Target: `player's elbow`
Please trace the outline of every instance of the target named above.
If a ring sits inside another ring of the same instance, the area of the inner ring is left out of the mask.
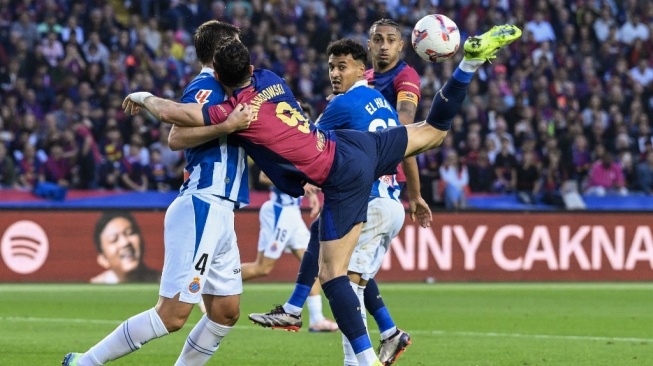
[[[168,137],[168,142],[169,148],[173,151],[177,151],[181,150],[185,148],[182,143],[181,139],[175,131],[174,128],[170,133]]]

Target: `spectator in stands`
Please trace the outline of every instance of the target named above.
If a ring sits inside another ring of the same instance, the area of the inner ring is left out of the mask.
[[[546,20],[542,11],[536,11],[533,16],[533,20],[528,22],[525,27],[527,31],[531,34],[533,40],[537,43],[541,43],[547,41],[555,41],[556,39],[555,33],[550,23]]]
[[[626,45],[632,45],[636,39],[640,39],[646,42],[649,38],[649,30],[646,24],[642,23],[641,21],[639,12],[636,9],[628,14],[628,19],[619,29],[617,35],[618,40]]]
[[[487,151],[485,149],[481,149],[478,153],[476,161],[467,165],[469,177],[469,186],[472,193],[488,193],[492,192],[494,183],[496,178],[495,175],[495,170],[490,162]]]
[[[120,164],[120,174],[121,186],[126,189],[141,192],[143,192],[147,190],[149,186],[147,167],[141,163],[140,151],[141,147],[138,143],[132,143],[129,148],[129,152],[122,160]]]
[[[439,169],[442,184],[443,198],[446,208],[451,209],[456,209],[467,208],[466,197],[468,189],[469,179],[467,168],[464,164],[460,164],[458,155],[455,151],[451,151],[446,157],[445,161]]]
[[[438,194],[439,194],[438,186],[439,182],[439,165],[438,156],[435,149],[424,152],[416,157],[419,170],[419,177],[421,185],[421,194],[430,206],[433,206],[440,201]]]
[[[150,161],[148,165],[146,170],[148,174],[148,181],[150,185],[149,189],[161,192],[166,192],[170,190],[170,185],[168,184],[169,178],[167,175],[165,164],[163,163],[160,151],[156,149],[150,149]]]
[[[516,176],[515,185],[519,202],[526,204],[535,204],[537,201],[537,195],[539,194],[541,187],[541,181],[538,166],[536,165],[535,158],[533,151],[524,151],[522,157],[522,161],[516,169]]]
[[[511,193],[515,191],[517,175],[516,170],[519,165],[514,155],[510,151],[510,140],[507,138],[502,138],[500,151],[495,158],[494,166],[496,179],[494,186],[494,191],[502,193]]]
[[[637,61],[637,65],[630,69],[629,73],[632,79],[636,82],[642,86],[646,88],[651,86],[651,82],[653,82],[653,68],[649,64],[647,59],[642,58]]]
[[[589,173],[588,187],[585,191],[586,194],[591,195],[604,196],[609,193],[615,193],[620,195],[624,195],[628,194],[622,169],[619,164],[614,162],[614,158],[612,153],[606,151],[600,160],[596,161],[592,166]]]
[[[170,149],[168,142],[168,137],[170,133],[171,127],[169,124],[161,123],[158,130],[159,140],[151,145],[151,149],[160,151],[162,163],[165,165],[166,171],[166,175],[168,178],[168,183],[171,189],[179,189],[184,180],[184,174],[185,160],[182,151],[174,151]]]
[[[638,188],[642,191],[647,195],[651,195],[653,192],[653,151],[649,151],[646,156],[646,160],[642,162],[637,165],[637,180]]]
[[[71,185],[72,177],[72,168],[64,156],[64,151],[62,147],[59,143],[55,143],[50,146],[48,158],[44,166],[44,180],[58,185],[61,187],[68,187]]]
[[[6,145],[2,142],[0,142],[0,188],[16,188],[16,168],[14,164],[13,160],[7,153],[7,149]]]
[[[550,151],[547,157],[547,164],[544,169],[543,173],[542,194],[542,202],[545,204],[561,207],[565,207],[565,205],[562,193],[562,189],[564,184],[568,179],[567,171],[561,163],[561,154],[557,151]]]
[[[34,146],[30,144],[25,144],[22,149],[21,153],[21,158],[18,164],[18,173],[17,180],[19,185],[22,189],[31,190],[35,187],[38,182],[43,182],[45,179],[43,165],[40,159],[36,155],[36,150]]]

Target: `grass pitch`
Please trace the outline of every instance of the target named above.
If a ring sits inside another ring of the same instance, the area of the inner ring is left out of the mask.
[[[653,365],[653,284],[390,284],[384,283],[379,286],[397,324],[412,335],[413,344],[395,365],[502,366],[553,366],[557,365],[584,366]],[[2,284],[0,290],[0,366],[58,365],[64,354],[70,351],[85,351],[110,332],[125,319],[155,305],[158,287],[154,285],[124,285],[112,286],[39,284]],[[250,324],[247,313],[267,311],[276,303],[283,303],[292,289],[292,284],[246,284],[242,299],[241,318],[208,365],[342,365],[340,333],[313,334],[304,329],[297,333],[266,329]],[[110,365],[172,365],[180,351],[186,336],[201,314],[196,310],[186,326],[179,332],[151,342],[135,353],[116,361]],[[376,343],[380,337],[371,316],[371,338]],[[328,304],[324,301],[325,313],[329,313]]]

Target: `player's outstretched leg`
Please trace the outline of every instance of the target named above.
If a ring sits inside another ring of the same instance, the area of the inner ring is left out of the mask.
[[[494,27],[482,35],[469,37],[465,42],[464,47],[465,54],[463,60],[453,73],[452,77],[434,97],[426,122],[440,131],[449,131],[454,116],[459,112],[460,107],[466,96],[467,88],[475,72],[483,63],[496,57],[497,52],[502,48],[510,44],[520,37],[522,33],[520,29],[513,25],[503,25]]]
[[[114,331],[83,354],[77,353],[70,353],[65,356],[62,365],[67,366],[94,365],[103,365],[109,361],[117,359],[140,349],[142,345],[154,339],[162,337],[170,333],[169,332],[155,309],[153,308],[133,316],[117,327]]]
[[[302,259],[294,290],[287,302],[283,305],[277,305],[270,311],[266,313],[255,313],[249,314],[249,318],[253,323],[269,328],[298,332],[302,325],[301,311],[316,280],[319,269],[318,261],[319,255],[319,228],[318,221],[314,221],[310,228],[311,233],[309,243]]]

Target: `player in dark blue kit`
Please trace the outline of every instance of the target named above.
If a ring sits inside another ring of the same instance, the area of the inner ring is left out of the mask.
[[[396,109],[399,123],[406,125],[413,123],[420,95],[420,78],[414,69],[399,58],[404,45],[399,24],[389,19],[381,19],[373,24],[369,31],[368,48],[374,68],[366,70],[364,75],[368,85],[379,91]],[[298,329],[302,325],[301,312],[311,285],[317,276],[319,245],[317,235],[313,237],[307,250],[308,254],[302,261],[293,292],[285,303],[277,306],[267,313],[254,313],[249,315],[249,319],[260,326],[289,330]],[[388,365],[394,363],[411,342],[409,334],[397,328],[384,303],[374,278],[370,277],[357,284],[364,287],[364,305],[378,325],[381,336],[381,343],[378,350],[380,361]],[[361,262],[359,256],[370,257],[362,248],[368,248],[373,245],[382,247],[390,240],[394,238],[397,228],[390,224],[396,215],[392,208],[403,210],[387,200],[379,200],[374,198],[392,198],[393,194],[381,195],[374,186],[370,195],[368,220],[364,223],[359,242],[350,262],[349,272],[360,273],[361,268],[354,262]],[[392,192],[397,195],[407,187],[409,206],[421,205],[429,209],[421,197],[417,164],[414,157],[408,157],[400,164],[396,178],[400,187]],[[339,119],[336,123],[320,123],[317,128],[324,129],[346,128],[365,131],[388,127],[377,124],[370,124],[368,119]],[[329,106],[336,109],[346,107],[338,105],[340,99]],[[430,226],[430,218],[419,224],[425,227]],[[350,84],[359,81],[354,79]],[[403,165],[405,176],[401,169]]]
[[[444,139],[453,119],[466,95],[466,89],[475,71],[487,60],[494,57],[499,49],[517,39],[522,33],[517,27],[506,25],[497,27],[465,44],[465,59],[434,99],[426,121],[406,126],[390,128],[375,132],[364,132],[349,130],[323,131],[316,128],[302,113],[296,100],[283,80],[267,70],[254,70],[249,64],[249,51],[237,41],[224,46],[214,56],[216,77],[232,97],[220,105],[200,107],[190,104],[181,104],[155,97],[151,93],[141,92],[130,94],[123,103],[125,110],[137,114],[142,106],[163,121],[182,126],[197,126],[223,123],[234,111],[238,116],[243,114],[243,103],[251,106],[251,123],[248,129],[235,132],[244,148],[280,190],[294,196],[302,195],[304,184],[310,183],[322,188],[325,198],[319,226],[320,245],[319,278],[339,327],[350,342],[359,366],[382,365],[374,352],[360,312],[360,302],[349,284],[347,269],[351,255],[360,235],[362,223],[366,220],[367,201],[372,184],[380,176],[393,173],[401,160],[440,145]],[[369,114],[366,118],[382,120],[388,124],[388,119],[395,116],[393,109],[378,91],[368,88],[356,88],[356,93],[351,95],[351,107],[358,106]],[[338,75],[352,72],[362,79],[366,60],[347,55],[329,56],[330,75],[334,89],[339,87]],[[415,213],[418,218],[426,213],[418,209]],[[332,118],[325,113],[322,118]]]

